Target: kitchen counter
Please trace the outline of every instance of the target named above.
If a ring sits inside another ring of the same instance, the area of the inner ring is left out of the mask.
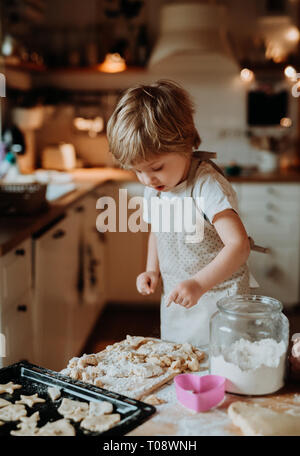
[[[245,401],[268,407],[280,412],[287,410],[292,410],[296,413],[300,414],[300,384],[288,384],[277,393],[266,396],[243,396],[226,393],[224,400],[220,405],[209,411],[202,413],[198,413],[192,410],[186,408],[177,401],[173,379],[172,382],[162,387],[154,394],[158,397],[165,400],[166,404],[156,405],[156,413],[147,421],[129,433],[128,436],[242,436],[242,432],[232,424],[227,414],[227,409],[232,402],[239,401]],[[203,363],[203,369],[199,375],[206,375],[209,373],[208,368],[208,363]]]
[[[133,172],[117,168],[107,167],[101,168],[88,168],[76,169],[70,172],[77,186],[76,190],[50,203],[48,209],[34,216],[0,216],[0,256],[2,256],[34,233],[61,216],[68,207],[75,203],[81,198],[101,185],[110,181],[123,181],[138,182],[137,178]],[[278,170],[277,172],[269,173],[262,173],[255,171],[245,173],[239,176],[226,176],[229,181],[233,183],[276,183],[280,182],[295,183],[300,183],[300,170],[288,171]]]
[[[136,180],[134,173],[128,171],[115,168],[108,168],[86,169],[78,169],[71,173],[77,186],[75,190],[50,203],[46,210],[35,215],[29,216],[18,216],[14,215],[8,216],[0,216],[0,256],[4,255],[23,241],[45,226],[62,216],[68,208],[90,192],[105,183],[116,181],[132,181]]]

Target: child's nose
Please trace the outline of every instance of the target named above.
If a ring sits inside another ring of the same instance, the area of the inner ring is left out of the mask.
[[[154,181],[153,177],[149,175],[144,173],[141,177],[142,181],[145,184],[143,185],[149,186],[153,185]]]

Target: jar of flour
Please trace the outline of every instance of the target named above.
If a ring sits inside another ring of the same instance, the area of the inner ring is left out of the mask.
[[[249,294],[226,297],[217,302],[218,311],[210,318],[210,342],[209,361],[211,374],[223,376],[226,378],[226,392],[245,395],[261,395],[273,393],[284,386],[287,363],[287,353],[289,337],[289,321],[282,312],[282,304],[277,300],[270,297]]]

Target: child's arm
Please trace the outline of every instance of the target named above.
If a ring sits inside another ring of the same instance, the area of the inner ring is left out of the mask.
[[[174,302],[183,306],[189,308],[196,304],[201,296],[216,285],[224,281],[228,278],[243,264],[247,261],[250,253],[250,246],[247,233],[237,213],[231,209],[225,209],[214,216],[213,223],[221,239],[224,244],[223,248],[213,260],[190,279],[182,282],[178,284],[169,297],[167,306]]]
[[[154,292],[157,285],[160,274],[158,256],[157,251],[156,238],[154,233],[151,231],[148,240],[148,252],[147,257],[146,272],[141,273],[137,278],[136,285],[139,292],[144,295],[147,295]]]
[[[228,278],[242,265],[247,261],[250,253],[250,246],[247,233],[237,213],[231,209],[227,209],[215,215],[213,223],[224,245],[223,249],[218,254],[212,261],[194,276],[197,281],[204,290],[207,291]]]

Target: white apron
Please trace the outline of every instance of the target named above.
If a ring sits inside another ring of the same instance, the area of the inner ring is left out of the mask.
[[[224,246],[214,226],[204,218],[204,237],[201,242],[193,243],[186,243],[186,232],[155,232],[157,243],[158,258],[162,281],[161,312],[161,336],[163,340],[179,343],[187,342],[203,348],[207,347],[209,340],[209,319],[217,309],[216,304],[218,300],[225,296],[249,293],[249,272],[247,264],[242,265],[230,278],[212,288],[201,297],[196,305],[189,309],[172,302],[169,307],[166,306],[167,298],[177,284],[190,278],[213,260]],[[201,161],[206,160],[216,169],[223,174],[216,164],[207,158],[208,156],[215,157],[214,153],[201,152],[197,151],[193,156],[186,187],[185,196],[192,197],[195,173]],[[156,196],[160,197],[160,192],[156,192]]]

